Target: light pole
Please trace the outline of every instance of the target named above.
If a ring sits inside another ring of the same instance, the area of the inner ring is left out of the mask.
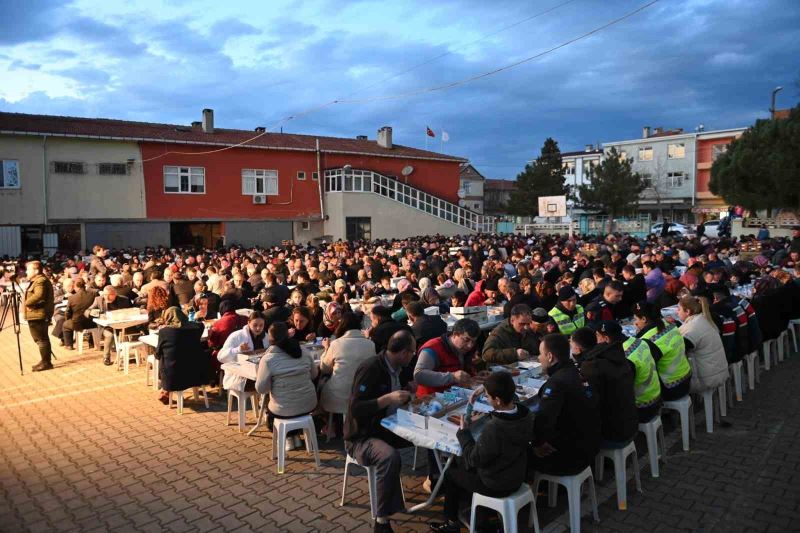
[[[772,91],[771,98],[771,106],[770,110],[771,114],[771,118],[773,119],[775,118],[776,104],[776,94],[784,88],[782,86],[778,86]]]

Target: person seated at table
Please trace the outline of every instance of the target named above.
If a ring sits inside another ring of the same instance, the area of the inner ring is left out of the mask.
[[[525,303],[515,305],[512,309],[509,318],[502,321],[491,331],[483,347],[482,358],[486,363],[497,364],[508,364],[527,359],[538,354],[538,348],[541,336],[531,330],[532,316],[530,308]]]
[[[319,325],[316,336],[319,337],[328,338],[333,335],[337,328],[341,319],[343,312],[342,306],[336,302],[330,302],[326,307],[323,314],[323,322]]]
[[[93,321],[84,315],[85,311],[93,304],[94,300],[93,296],[85,290],[85,283],[83,279],[79,279],[74,282],[74,294],[68,297],[68,301],[65,313],[65,319],[62,325],[62,329],[64,346],[67,350],[74,350],[73,331],[80,331],[93,327]]]
[[[387,346],[389,338],[398,331],[403,330],[410,330],[409,326],[405,323],[396,321],[392,319],[392,314],[390,309],[381,305],[374,305],[370,313],[371,326],[368,331],[367,336],[374,342],[377,353],[383,351]]]
[[[549,315],[553,318],[557,325],[561,334],[568,336],[577,329],[585,325],[584,308],[577,303],[577,295],[572,287],[568,286],[563,286],[558,291],[558,303],[550,310]]]
[[[107,285],[103,289],[100,295],[95,298],[92,304],[83,314],[88,318],[96,318],[110,311],[131,308],[132,306],[129,300],[122,296],[117,295],[116,290],[113,286]],[[112,347],[116,348],[114,345],[114,329],[106,326],[102,331],[104,358],[103,362],[107,367],[112,364],[110,357]]]
[[[286,323],[291,318],[291,310],[284,305],[285,301],[281,302],[278,294],[274,288],[269,288],[263,293],[262,300],[264,308],[263,315],[265,319],[267,328],[272,324],[278,322]]]
[[[208,332],[208,345],[211,351],[212,367],[212,382],[216,384],[221,364],[217,357],[219,351],[223,346],[225,342],[233,332],[241,329],[247,325],[247,318],[236,313],[231,301],[220,302],[219,311],[220,317],[217,321],[213,323]]]
[[[598,329],[603,322],[617,319],[615,312],[616,306],[621,302],[623,297],[624,287],[619,280],[614,280],[607,283],[600,294],[587,306],[585,312],[587,325],[593,329]]]
[[[453,294],[450,299],[450,304],[451,308],[454,307],[463,307],[466,305],[467,297],[468,297],[466,293],[460,290],[456,290]]]
[[[711,389],[715,389],[727,381],[728,377],[728,365],[723,344],[719,332],[714,323],[707,300],[702,297],[686,296],[679,301],[678,308],[678,316],[682,323],[679,330],[684,339],[687,355],[690,361],[692,369],[690,392],[695,393],[701,393]]]
[[[649,340],[625,336],[620,325],[617,321],[604,321],[596,333],[598,343],[610,343],[620,342],[627,358],[635,367],[634,392],[639,422],[644,423],[648,422],[658,415],[662,406],[661,389],[657,369],[657,362],[661,357],[661,350]]]
[[[661,396],[663,400],[670,401],[677,400],[689,394],[691,382],[691,366],[685,354],[685,342],[677,327],[664,321],[657,306],[644,300],[633,306],[634,324],[637,329],[637,337],[651,341],[662,353],[656,364],[661,386]]]
[[[172,276],[172,280],[169,285],[170,294],[173,299],[173,303],[182,307],[189,305],[192,301],[195,294],[193,282],[183,277],[183,275],[179,269]]]
[[[289,335],[299,342],[313,342],[316,337],[316,332],[312,329],[311,314],[309,308],[298,306],[292,309],[291,313]]]
[[[638,419],[634,391],[635,368],[632,362],[627,359],[621,341],[598,344],[596,334],[592,329],[585,327],[577,330],[570,336],[570,348],[581,374],[587,381],[598,398],[602,437],[601,448],[622,448],[638,433]]]
[[[268,424],[272,431],[274,418],[285,419],[307,415],[313,411],[317,404],[316,390],[313,381],[317,377],[318,369],[311,355],[303,353],[298,342],[288,336],[288,325],[284,322],[274,322],[268,329],[269,346],[259,363],[255,385],[255,390],[262,395],[269,394],[269,401],[267,406],[268,416]],[[301,445],[298,431],[290,435],[293,441],[289,448],[297,448]],[[285,446],[287,443],[277,443]]]
[[[361,314],[349,312],[344,314],[336,331],[334,340],[324,339],[323,344],[325,350],[320,361],[320,374],[331,376],[323,387],[320,398],[321,405],[326,413],[341,414],[346,413],[349,396],[355,373],[361,362],[376,355],[375,344],[361,332]],[[327,432],[328,436],[336,435],[335,427],[328,427]]]
[[[499,498],[503,498],[517,491],[526,478],[528,444],[533,437],[533,417],[527,407],[516,401],[516,387],[510,372],[493,372],[487,379],[483,387],[476,390],[470,397],[469,403],[473,405],[479,394],[483,393],[493,409],[476,441],[470,429],[470,422],[463,414],[457,437],[462,450],[461,461],[453,464],[445,473],[444,486],[445,499],[444,504],[445,523],[431,522],[430,526],[433,531],[444,533],[456,533],[460,532],[459,509],[462,501],[470,501],[473,493]],[[480,527],[482,521],[480,511],[473,526]]]
[[[428,341],[420,349],[414,371],[413,378],[417,385],[416,395],[418,398],[445,390],[453,385],[465,387],[470,386],[473,369],[472,359],[476,349],[476,343],[481,331],[478,323],[470,319],[460,319],[454,325],[451,332]],[[439,471],[433,452],[428,451],[428,476],[422,487],[428,492],[438,479]]]
[[[110,285],[116,290],[118,296],[124,297],[133,302],[133,300],[135,295],[130,285],[125,283],[122,274],[113,274],[109,276]]]
[[[61,301],[57,297],[55,300],[56,306],[53,317],[53,328],[51,332],[51,335],[59,339],[61,347],[64,345],[63,336],[63,326],[65,319],[65,314],[66,306],[58,306],[62,304],[62,300],[66,302],[75,292],[73,279],[70,277],[66,277],[61,281],[62,295]]]
[[[636,269],[631,264],[627,264],[622,268],[623,286],[623,296],[621,301],[617,308],[617,313],[620,318],[627,318],[631,316],[634,304],[645,299],[647,291],[644,276],[640,273],[636,273]]]
[[[310,294],[305,298],[306,306],[311,313],[312,329],[315,333],[323,322],[324,314],[322,307],[321,307],[319,298],[314,294]]]
[[[391,308],[392,312],[395,312],[402,308],[403,296],[405,294],[410,294],[413,300],[418,300],[419,298],[411,283],[408,279],[403,278],[397,282],[397,289],[398,291],[394,298]]]
[[[565,336],[555,333],[544,336],[540,344],[538,357],[543,374],[547,379],[538,392],[538,404],[533,410],[535,415],[534,424],[533,455],[529,470],[558,475],[575,474],[592,464],[599,448],[601,433],[598,398],[570,358],[569,342]]]
[[[168,307],[169,297],[167,290],[160,286],[154,286],[150,291],[149,297],[147,299],[147,308],[146,306],[149,324],[155,324],[159,322],[164,312]]]
[[[269,347],[269,341],[266,335],[265,326],[265,320],[262,313],[255,311],[250,314],[246,325],[241,329],[230,334],[217,354],[217,358],[220,363],[233,363],[237,362],[239,354],[251,354],[257,351],[262,351]],[[231,373],[226,372],[223,379],[223,387],[227,390],[235,390],[239,391],[252,390],[252,383],[245,378]]]
[[[399,437],[381,425],[381,420],[395,413],[399,407],[411,401],[411,393],[406,389],[408,382],[401,370],[410,363],[416,352],[416,345],[413,335],[407,331],[399,331],[389,338],[386,350],[362,362],[356,371],[351,390],[344,429],[345,449],[360,465],[376,467],[376,515],[375,532],[391,532],[390,517],[405,510],[400,477],[402,463],[398,449],[413,446],[409,442]]]
[[[207,320],[216,319],[219,313],[220,297],[207,289],[205,283],[201,280],[197,280],[194,285],[195,295],[192,301],[192,308],[195,312],[195,319],[200,320]]]
[[[202,345],[201,339],[204,329],[201,323],[189,321],[187,316],[176,305],[164,311],[163,321],[165,325],[158,332],[158,341],[155,356],[160,362],[159,369],[159,376],[161,387],[158,400],[168,405],[169,397],[169,391],[181,391],[208,384],[210,380],[211,365]]]
[[[424,305],[420,302],[410,302],[406,307],[409,322],[411,322],[411,330],[419,347],[430,340],[439,337],[447,332],[447,325],[439,314],[431,315],[426,315]]]
[[[465,306],[470,307],[475,306],[494,305],[499,293],[498,285],[498,281],[495,277],[490,279],[483,279],[477,282],[473,291],[469,294],[465,304]]]
[[[406,292],[402,294],[401,301],[401,308],[395,311],[391,314],[391,318],[395,321],[405,323],[408,321],[408,317],[406,309],[407,305],[414,301],[419,301],[418,297],[415,298],[415,294]]]
[[[301,289],[296,288],[291,291],[290,296],[287,302],[287,306],[291,309],[304,306],[305,295]]]

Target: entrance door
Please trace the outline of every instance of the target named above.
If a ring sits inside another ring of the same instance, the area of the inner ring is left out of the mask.
[[[346,238],[349,241],[364,240],[371,240],[371,217],[346,217]]]
[[[21,231],[21,244],[22,254],[28,256],[40,256],[43,252],[43,226],[22,226]]]
[[[180,223],[170,223],[170,232],[171,246],[176,247],[184,247],[189,246],[207,248],[214,248],[221,244],[221,224],[216,222],[210,223]]]

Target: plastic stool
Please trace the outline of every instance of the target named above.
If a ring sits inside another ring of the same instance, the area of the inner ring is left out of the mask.
[[[721,417],[727,417],[726,387],[727,389],[727,378],[725,383],[724,381],[717,389],[719,396],[719,412]]]
[[[373,519],[376,518],[377,510],[377,487],[375,467],[373,466],[364,466],[359,464],[357,460],[348,454],[347,453],[346,459],[343,484],[342,493],[342,497],[340,502],[340,506],[344,507],[347,487],[348,475],[348,467],[352,464],[364,468],[367,473],[368,486],[370,501],[370,505],[371,515]],[[401,485],[401,494],[405,503],[404,492]]]
[[[788,329],[781,332],[777,340],[778,352],[778,361],[783,363],[785,356],[789,354],[791,350],[789,343],[788,333]]]
[[[189,389],[186,389],[178,391],[169,391],[168,407],[171,408],[174,394],[176,395],[176,400],[177,414],[182,416],[183,412],[184,392]],[[207,409],[209,408],[207,393],[205,385],[192,388],[194,400],[198,400],[198,388],[202,391],[204,402]]]
[[[777,339],[770,339],[763,341],[762,352],[764,360],[764,366],[765,370],[769,371],[773,362],[777,365]]]
[[[259,417],[257,402],[256,391],[245,391],[229,390],[228,393],[226,425],[230,425],[230,420],[231,416],[233,399],[236,398],[238,411],[238,429],[240,433],[246,428],[246,405],[247,399],[250,399],[252,408],[257,420]]]
[[[714,409],[714,394],[719,391],[719,395],[722,400],[719,411],[724,405],[724,384],[719,387],[714,389],[708,389],[702,392],[704,407],[707,433],[713,433],[713,423],[715,419],[720,419]]]
[[[742,381],[742,376],[743,362],[739,361],[729,365],[729,371],[732,376],[735,391],[736,401],[741,403],[743,394]],[[730,397],[733,393],[731,392]]]
[[[790,349],[793,345],[794,352],[798,352],[798,339],[797,332],[794,326],[800,325],[800,319],[790,320],[787,331],[787,335],[791,335],[791,340]]]
[[[278,474],[284,474],[285,458],[286,451],[285,446],[286,436],[290,431],[302,429],[304,433],[307,452],[313,454],[315,459],[316,467],[320,466],[319,450],[316,437],[316,430],[313,419],[310,415],[305,415],[299,417],[287,419],[275,418],[273,422],[274,427],[272,432],[273,436],[272,455],[273,460],[277,457],[277,470]]]
[[[146,386],[150,386],[151,372],[152,368],[152,373],[153,381],[152,385],[154,390],[158,390],[159,386],[159,361],[154,354],[147,355],[146,364]]]
[[[131,351],[134,350],[134,356],[137,367],[140,365],[139,349],[145,347],[142,341],[127,341],[125,342],[119,342],[119,346],[116,347],[117,351],[117,370],[120,366],[123,368],[125,376],[129,374],[129,366],[131,355]]]
[[[660,414],[649,421],[638,425],[639,431],[645,434],[648,448],[648,453],[650,462],[651,474],[652,478],[658,478],[660,474],[659,471],[659,457],[666,463],[666,450],[664,442],[664,432]],[[660,444],[660,454],[659,451],[659,442]]]
[[[695,429],[694,416],[690,394],[673,401],[664,401],[663,405],[663,409],[673,410],[678,412],[680,418],[683,450],[687,452],[690,450],[690,437],[695,439]]]
[[[629,456],[634,457],[632,462],[636,487],[638,492],[642,493],[639,471],[637,452],[635,444],[632,439],[624,448],[602,448],[597,452],[595,470],[598,480],[602,481],[604,474],[604,459],[608,458],[612,460],[614,465],[617,494],[618,509],[623,511],[627,509],[627,472],[626,463]]]
[[[92,335],[94,339],[98,338],[93,334],[92,329],[85,329],[81,331],[76,331],[77,334],[78,352],[79,355],[83,353],[83,345],[87,335]],[[100,349],[96,344],[95,349]]]
[[[586,467],[583,471],[575,475],[561,476],[547,474],[536,472],[534,480],[534,499],[541,481],[549,481],[548,496],[548,506],[555,507],[557,500],[557,491],[556,484],[562,485],[566,488],[569,502],[570,524],[571,533],[577,533],[580,531],[581,503],[581,491],[584,481],[589,481],[589,492],[591,501],[593,517],[595,522],[599,522],[599,516],[593,476],[590,467]]]
[[[757,361],[758,355],[757,350],[746,355],[745,359],[747,363],[747,368],[748,382],[749,390],[754,390],[756,381],[759,381],[759,365]]]
[[[469,529],[470,533],[474,533],[476,525],[476,512],[478,507],[483,507],[491,509],[499,513],[503,523],[505,533],[514,533],[518,532],[517,518],[519,511],[526,506],[530,504],[528,527],[533,526],[535,533],[539,533],[538,518],[536,514],[535,498],[529,486],[524,482],[516,492],[504,498],[491,497],[473,492],[471,508],[471,513]]]

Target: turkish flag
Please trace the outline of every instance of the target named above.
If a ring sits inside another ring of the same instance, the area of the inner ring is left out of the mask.
[[[426,127],[426,132],[427,136],[436,138],[436,136],[434,132],[430,127]]]

